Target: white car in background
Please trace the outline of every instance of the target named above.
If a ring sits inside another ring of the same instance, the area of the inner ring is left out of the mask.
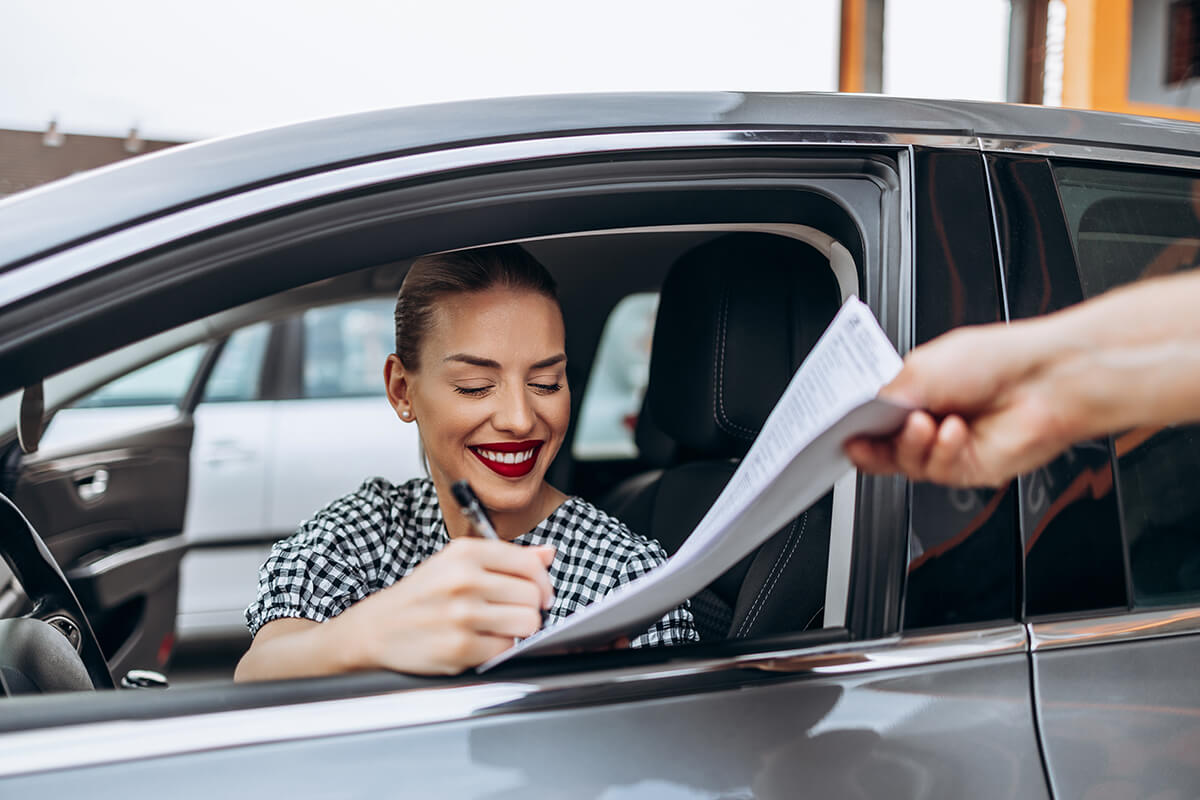
[[[178,640],[247,636],[242,613],[254,595],[258,571],[273,542],[291,533],[320,507],[376,474],[398,482],[420,474],[416,426],[400,424],[383,393],[383,363],[393,348],[393,293],[293,309],[266,308],[270,318],[246,322],[233,330],[175,350],[114,379],[55,414],[43,435],[39,456],[46,458],[122,434],[167,423],[190,411],[194,423],[183,534],[188,548],[181,562],[176,634]],[[103,491],[104,480],[91,480],[88,491]],[[241,315],[253,315],[257,308],[250,306]]]

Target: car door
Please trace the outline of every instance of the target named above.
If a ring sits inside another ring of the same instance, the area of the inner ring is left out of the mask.
[[[113,672],[119,675],[131,668],[163,668],[174,645],[180,561],[185,549],[183,529],[188,497],[189,460],[193,434],[192,416],[182,409],[207,345],[191,346],[105,385],[54,416],[38,451],[23,458],[12,498],[41,533],[80,600]]]
[[[923,501],[921,555],[910,559],[909,531],[919,520],[903,480],[857,477],[846,526],[829,565],[837,608],[825,610],[826,629],[766,640],[731,641],[675,651],[564,656],[446,683],[391,675],[229,691],[177,695],[176,715],[145,720],[119,735],[98,705],[54,722],[80,735],[30,767],[0,760],[5,790],[32,795],[50,790],[149,796],[171,791],[210,796],[236,785],[243,792],[392,794],[492,797],[761,796],[1047,797],[1032,719],[1026,637],[1012,607],[1016,532],[1003,499],[931,494]],[[600,153],[488,175],[485,163],[461,185],[452,177],[324,209],[310,206],[289,221],[311,235],[316,212],[331,229],[372,217],[356,204],[421,210],[388,237],[428,251],[488,241],[678,224],[779,223],[800,217],[845,241],[863,296],[897,347],[908,349],[915,329],[929,336],[952,324],[995,318],[999,314],[984,173],[973,138],[926,149],[838,131],[839,151],[831,154],[826,135],[771,131],[771,151],[747,157],[743,146],[760,139],[749,132],[721,131],[704,150],[637,154]],[[959,572],[982,559],[978,583],[1000,589],[1001,603],[988,605]],[[925,583],[924,614],[905,612],[905,579]],[[640,269],[635,263],[605,265],[605,280]],[[121,761],[121,786],[98,778]],[[250,225],[241,233],[261,243],[273,239]],[[681,148],[696,148],[697,136],[689,131],[678,140]],[[280,251],[277,262],[293,268],[298,254]],[[662,133],[654,145],[670,149],[673,133]],[[523,142],[525,156],[538,154],[539,142]],[[349,248],[323,244],[342,258]],[[286,214],[264,224],[289,224]]]
[[[1075,447],[1045,469],[1021,478],[1021,512],[1025,545],[1026,615],[1030,622],[1038,715],[1049,776],[1056,796],[1192,796],[1200,778],[1194,751],[1200,736],[1200,696],[1193,668],[1200,654],[1200,514],[1194,477],[1200,464],[1200,427],[1141,428]],[[1054,159],[992,155],[993,178],[1016,235],[1008,268],[1011,305],[1025,315],[1050,311],[1128,282],[1195,268],[1200,252],[1198,160],[1129,151],[1098,161],[1066,145],[1047,147]]]

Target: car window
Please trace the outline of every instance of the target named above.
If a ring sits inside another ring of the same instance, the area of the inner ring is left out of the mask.
[[[573,446],[573,455],[579,459],[633,459],[639,455],[634,432],[648,380],[651,344],[659,298],[658,292],[643,292],[626,296],[616,304],[606,321],[581,406],[579,423]]]
[[[1089,298],[1120,284],[1194,268],[1200,257],[1200,181],[1188,175],[1058,165],[1056,176],[1077,254],[1081,283]],[[1148,606],[1193,602],[1200,598],[1200,538],[1195,534],[1200,521],[1200,493],[1195,492],[1194,476],[1200,468],[1200,425],[1138,429],[1114,437],[1117,487],[1128,550],[1135,606]]]
[[[387,355],[394,351],[394,298],[383,297],[326,307],[310,309],[302,315],[303,337],[302,387],[305,398],[357,397],[383,394],[382,366]]]
[[[270,322],[261,322],[235,331],[226,342],[207,381],[202,398],[202,402],[229,402],[255,400],[260,397],[260,379],[270,331]]]
[[[203,343],[189,347],[160,359],[110,382],[72,404],[71,408],[103,408],[162,405],[179,405],[191,384],[207,344]]]

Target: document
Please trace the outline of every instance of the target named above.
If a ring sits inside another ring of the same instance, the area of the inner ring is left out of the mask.
[[[851,466],[842,449],[846,440],[858,435],[884,435],[899,428],[910,409],[875,396],[899,372],[902,361],[866,305],[853,296],[848,299],[794,375],[759,434],[722,493],[677,552],[659,567],[612,592],[552,627],[539,631],[478,668],[481,672],[514,657],[540,655],[607,644],[622,636],[635,636],[710,583],[823,496]]]

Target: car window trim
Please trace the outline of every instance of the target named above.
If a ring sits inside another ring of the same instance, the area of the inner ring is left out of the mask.
[[[979,141],[981,150],[985,153],[1031,155],[1051,158],[1074,159],[1095,163],[1100,162],[1139,166],[1165,167],[1200,170],[1200,157],[1179,152],[1146,150],[1128,147],[1080,144],[1039,140],[1025,140],[1013,138],[996,138],[982,137]]]
[[[979,148],[975,137],[916,134],[871,134],[849,131],[789,131],[748,129],[740,130],[666,131],[583,135],[496,143],[422,153],[336,169],[255,189],[178,211],[96,238],[0,274],[0,295],[11,305],[54,286],[163,245],[235,221],[300,203],[398,180],[543,158],[639,151],[803,145],[830,147],[895,146],[906,147],[916,144],[946,147]]]
[[[1200,606],[1193,604],[1155,610],[1131,612],[1123,611],[1111,615],[1052,621],[1029,622],[1030,648],[1034,652],[1139,641],[1175,636],[1200,634]]]
[[[559,671],[543,677],[487,680],[450,687],[424,687],[380,694],[132,721],[120,719],[29,730],[0,735],[0,778],[19,775],[237,747],[295,741],[562,708],[625,702],[638,696],[659,697],[687,692],[732,690],[761,681],[814,678],[926,666],[972,659],[1028,654],[1027,627],[1015,624],[931,634],[893,636],[878,640],[834,643],[799,649],[782,649],[737,656],[673,662],[592,672]]]

